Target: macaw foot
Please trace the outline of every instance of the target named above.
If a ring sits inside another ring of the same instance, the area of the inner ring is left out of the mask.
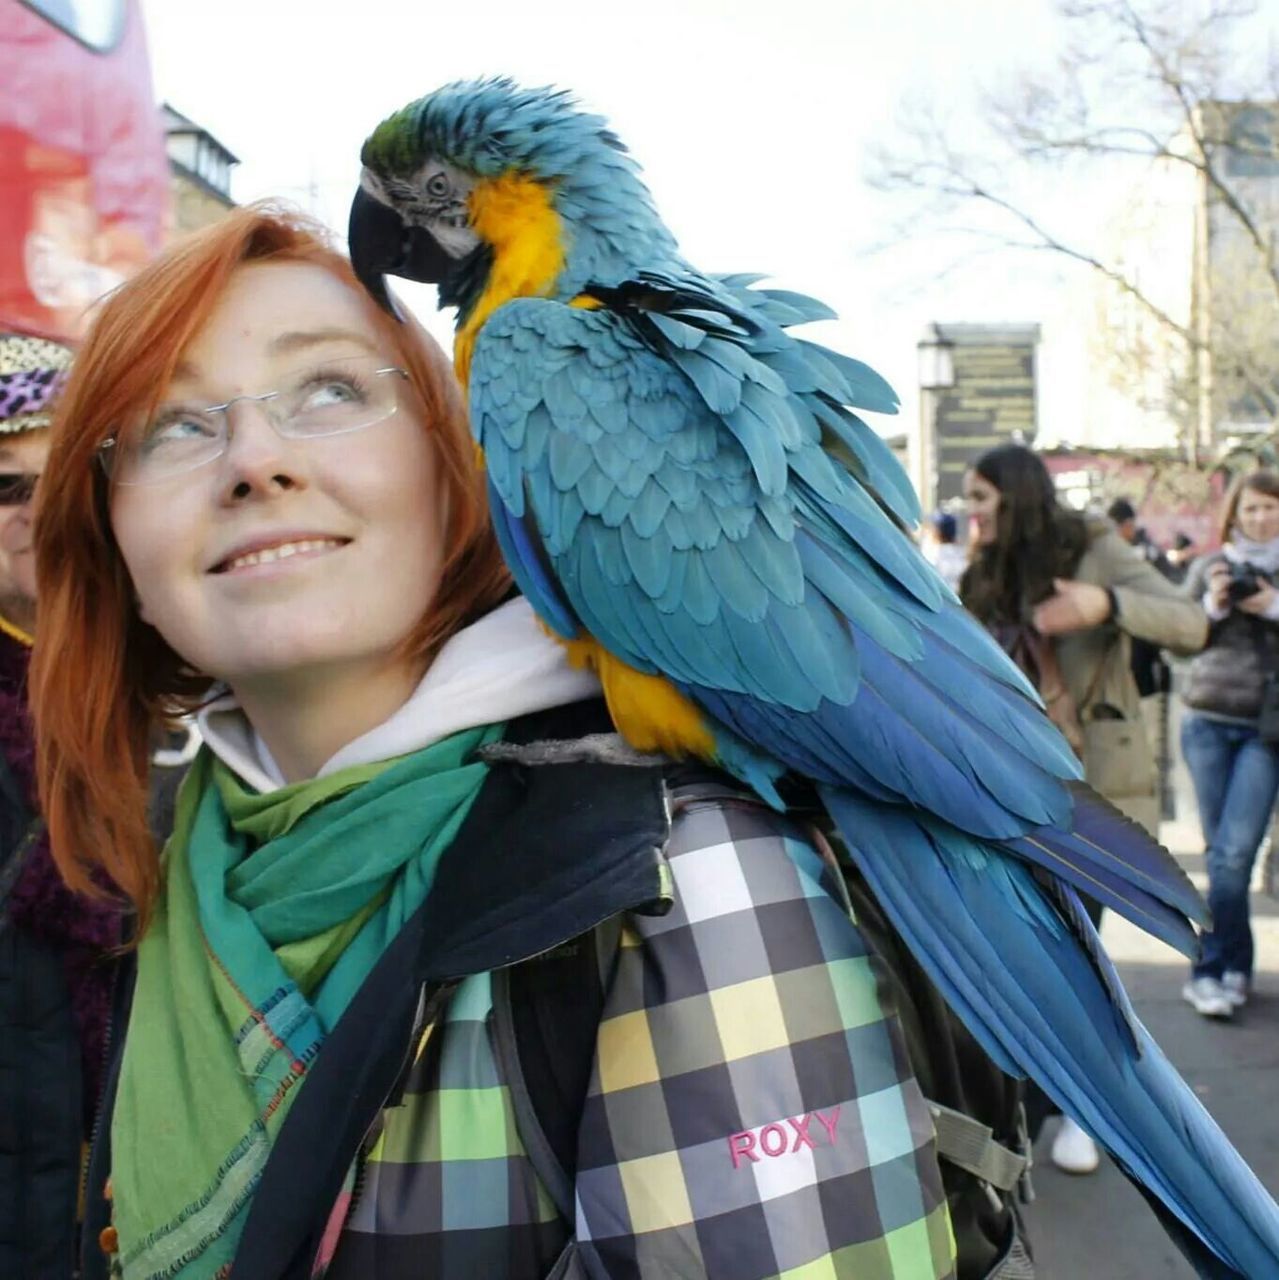
[[[631,746],[641,751],[662,753],[675,758],[691,756],[710,761],[717,759],[716,740],[700,710],[665,678],[640,672],[614,656],[590,636],[567,641],[557,637],[563,643],[573,666],[594,670],[599,676],[611,717],[618,731]]]

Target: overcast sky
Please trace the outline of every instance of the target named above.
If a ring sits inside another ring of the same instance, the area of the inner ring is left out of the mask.
[[[268,195],[289,196],[341,229],[357,178],[359,144],[382,117],[448,80],[504,72],[523,82],[566,86],[607,116],[642,164],[660,209],[690,260],[706,271],[759,271],[832,304],[842,319],[815,336],[875,365],[894,383],[903,401],[902,418],[874,423],[882,432],[900,430],[915,413],[916,341],[928,321],[1040,321],[1051,325],[1067,305],[1058,274],[1044,263],[997,256],[947,272],[954,245],[927,237],[889,246],[890,206],[864,183],[866,151],[891,134],[902,104],[925,96],[962,122],[981,91],[995,88],[1013,69],[1050,56],[1061,35],[1050,0],[647,0],[617,5],[595,0],[221,0],[215,5],[143,0],[158,95],[208,130],[241,159],[232,190],[240,202]],[[1070,381],[1048,351],[1040,417],[1055,435],[1069,412]],[[1081,222],[1101,217],[1099,197],[1075,195]],[[449,328],[437,318],[430,326],[443,339]]]

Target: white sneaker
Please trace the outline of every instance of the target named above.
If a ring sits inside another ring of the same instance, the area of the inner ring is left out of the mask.
[[[1182,992],[1183,998],[1200,1014],[1205,1017],[1221,1019],[1229,1019],[1233,1014],[1235,1007],[1219,980],[1207,975],[1193,979],[1184,985]]]
[[[1245,973],[1234,971],[1225,971],[1222,976],[1221,985],[1225,997],[1234,1008],[1240,1008],[1247,1004],[1248,998],[1248,979]]]
[[[1053,1164],[1064,1172],[1077,1175],[1091,1174],[1097,1170],[1100,1160],[1099,1150],[1094,1140],[1071,1118],[1063,1116],[1061,1125],[1053,1141],[1050,1154]]]

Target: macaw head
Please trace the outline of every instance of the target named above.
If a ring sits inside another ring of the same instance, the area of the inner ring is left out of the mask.
[[[581,111],[567,93],[545,88],[524,90],[505,78],[448,84],[387,118],[363,144],[361,185],[352,205],[349,233],[350,258],[361,281],[381,306],[395,312],[383,278],[388,274],[439,285],[441,306],[456,305],[463,320],[487,292],[495,306],[515,296],[574,297],[588,281],[612,285],[634,269],[675,252],[675,243],[658,218],[634,161],[601,117]]]

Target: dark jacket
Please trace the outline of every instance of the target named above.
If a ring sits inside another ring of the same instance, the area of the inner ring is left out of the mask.
[[[1279,671],[1279,624],[1233,609],[1224,618],[1211,623],[1207,645],[1191,664],[1184,695],[1185,705],[1194,710],[1241,720],[1256,720],[1260,710],[1266,671]],[[1184,589],[1194,601],[1201,600],[1206,590],[1210,569],[1226,559],[1220,552],[1200,558],[1193,564]]]
[[[76,1214],[83,1146],[89,1135],[103,1061],[112,969],[110,953],[120,937],[117,910],[69,893],[55,869],[42,825],[35,815],[32,741],[25,691],[27,651],[7,635],[0,635],[0,1275],[7,1280],[67,1280],[74,1273]]]
[[[8,912],[0,916],[0,1274],[18,1280],[65,1280],[72,1275],[75,1250],[75,1216],[83,1129],[81,1121],[83,1094],[79,1046],[67,980],[58,947],[13,922]],[[29,854],[20,840],[7,846],[6,866]],[[12,796],[6,796],[5,826],[13,828]]]

